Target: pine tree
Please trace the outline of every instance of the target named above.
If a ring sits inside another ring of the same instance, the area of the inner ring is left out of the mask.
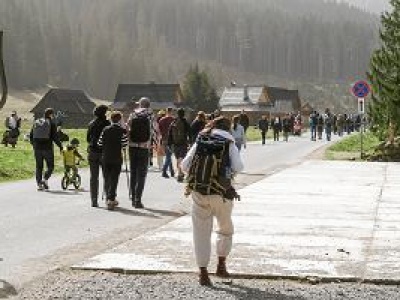
[[[400,127],[400,0],[390,0],[393,11],[382,14],[381,19],[382,27],[380,31],[381,47],[374,52],[371,58],[369,76],[372,86],[372,102],[370,108],[370,112],[373,122],[372,130],[379,135],[385,136],[392,144],[395,136],[398,135]]]
[[[193,109],[197,111],[201,110],[206,112],[210,112],[216,109],[218,106],[219,97],[217,95],[216,90],[212,84],[208,75],[205,71],[200,71],[198,66],[196,63],[195,67],[191,66],[185,78],[183,86],[183,93],[188,105]]]

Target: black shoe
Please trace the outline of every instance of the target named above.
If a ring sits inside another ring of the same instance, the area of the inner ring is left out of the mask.
[[[184,175],[178,175],[177,180],[179,182],[183,182],[184,178]]]
[[[95,201],[92,200],[92,202],[91,206],[94,207],[99,207],[98,204],[97,200]]]
[[[134,203],[134,207],[137,209],[143,209],[144,207],[141,201],[135,201]]]
[[[41,181],[43,182],[41,183],[44,189],[46,190],[50,189],[49,188],[48,184],[46,180],[43,180],[45,181]]]
[[[169,178],[169,175],[165,173],[162,173],[162,177],[167,178]]]

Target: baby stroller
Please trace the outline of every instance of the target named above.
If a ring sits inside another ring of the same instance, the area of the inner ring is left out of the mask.
[[[77,148],[79,145],[79,139],[73,138],[67,148],[62,152],[64,164],[64,175],[61,181],[61,186],[63,190],[67,189],[69,185],[73,185],[75,189],[79,189],[81,185],[81,177],[78,172],[78,168],[80,161],[84,160],[82,156],[78,152]]]

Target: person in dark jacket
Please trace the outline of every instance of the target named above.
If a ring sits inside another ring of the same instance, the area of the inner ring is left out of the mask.
[[[54,112],[52,108],[47,108],[44,113],[44,117],[35,121],[30,133],[30,141],[33,146],[34,153],[36,164],[36,179],[38,190],[40,191],[49,189],[48,181],[52,174],[54,169],[54,155],[53,142],[59,147],[61,153],[63,149],[62,145],[58,138],[56,125],[53,121],[54,116]],[[43,175],[44,162],[46,162],[47,170]]]
[[[246,133],[248,128],[250,124],[250,120],[248,116],[243,109],[239,116],[239,123],[242,127],[243,126],[245,133]]]
[[[266,116],[264,114],[260,120],[259,119],[258,126],[259,131],[260,129],[262,140],[262,145],[265,145],[266,135],[269,126],[268,125],[268,121]]]
[[[185,112],[183,108],[179,108],[177,111],[177,117],[174,121],[170,126],[169,131],[168,142],[168,146],[172,148],[177,162],[177,168],[178,172],[177,181],[182,183],[184,179],[184,174],[180,166],[181,162],[186,155],[190,144],[192,140],[191,129],[189,124],[185,117]]]
[[[112,124],[104,128],[99,138],[98,145],[102,150],[102,163],[105,189],[107,201],[107,209],[112,210],[118,205],[116,198],[117,194],[116,194],[118,183],[123,161],[122,150],[127,147],[128,143],[127,131],[121,126],[122,114],[117,111],[111,114],[111,120]]]
[[[203,111],[199,111],[196,117],[191,124],[192,143],[192,144],[195,142],[198,135],[204,128],[206,124],[206,116],[204,112]]]
[[[89,124],[86,138],[88,143],[88,159],[90,170],[90,189],[91,203],[92,207],[98,207],[99,181],[99,173],[101,165],[101,160],[102,150],[98,145],[98,141],[102,131],[105,127],[111,125],[110,121],[107,120],[106,115],[108,107],[104,105],[100,105],[94,109],[94,114],[95,118]]]

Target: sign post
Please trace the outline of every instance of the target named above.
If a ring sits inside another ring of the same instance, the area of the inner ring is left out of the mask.
[[[352,88],[352,92],[354,96],[358,98],[358,112],[361,116],[360,133],[360,157],[362,160],[364,156],[363,153],[363,140],[364,124],[365,102],[365,98],[370,92],[370,88],[369,84],[365,81],[360,80],[353,84]]]

